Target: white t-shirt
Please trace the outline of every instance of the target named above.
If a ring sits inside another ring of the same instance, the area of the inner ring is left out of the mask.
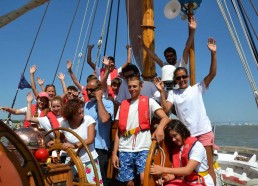
[[[96,75],[100,81],[101,79],[101,68],[97,67],[95,68],[96,74]],[[109,73],[107,80],[107,85],[110,86],[111,84],[111,76]],[[119,67],[117,70],[118,76],[122,71],[122,67]]]
[[[158,101],[160,100],[160,94],[156,87],[155,87],[154,83],[153,83],[149,81],[143,81],[143,86],[141,91],[141,95],[148,96],[146,97],[152,98]],[[123,80],[120,86],[118,94],[116,99],[118,103],[120,103],[124,100],[126,99],[130,99],[131,97],[131,96],[128,89],[128,85],[126,80]]]
[[[168,101],[175,105],[177,116],[181,122],[185,124],[188,128],[190,131],[192,136],[198,136],[209,132],[213,129],[211,127],[211,123],[207,115],[205,107],[202,96],[207,89],[204,83],[204,81],[200,82],[202,83],[198,83],[193,86],[189,86],[185,89],[181,89],[171,90],[168,92],[168,96],[167,101]]]
[[[204,147],[198,140],[194,145],[189,153],[189,160],[194,160],[200,163],[196,168],[195,171],[198,172],[203,172],[208,170],[209,169],[207,157],[205,148]],[[211,176],[209,174],[204,177],[206,185],[209,186],[214,186],[213,180]]]
[[[182,58],[178,60],[174,66],[176,68],[180,67],[184,67],[187,68],[187,65],[183,58],[182,56]],[[172,65],[166,62],[162,64],[164,65],[162,66],[168,65]]]
[[[43,116],[45,117],[39,117],[37,118],[39,123],[39,127],[44,129],[46,131],[52,130],[52,127],[50,122],[47,116]],[[59,123],[60,124],[63,119],[63,117],[59,116],[57,116],[57,119]],[[49,135],[53,138],[55,138],[55,137],[54,133],[50,133]]]
[[[96,123],[96,122],[91,116],[85,115],[84,118],[83,122],[78,128],[74,129],[72,129],[69,125],[67,120],[62,120],[60,124],[61,127],[64,127],[69,129],[73,131],[79,135],[83,140],[86,140],[87,138],[88,127],[91,125]],[[73,144],[79,142],[79,140],[72,134],[66,131],[64,131],[64,134],[68,142]],[[83,163],[88,162],[90,161],[89,157],[85,149],[83,147],[80,151],[79,155],[81,160]],[[98,155],[94,147],[94,143],[88,145],[88,148],[94,160],[95,159],[99,156]],[[70,157],[67,157],[66,161],[70,161]]]
[[[122,152],[138,152],[144,150],[149,150],[149,148],[151,144],[151,135],[150,130],[145,130],[147,131],[140,131],[136,136],[134,149],[133,146],[135,135],[130,135],[132,136],[126,137],[120,136],[119,147],[119,151]],[[139,99],[138,100],[132,101],[130,105],[126,129],[128,131],[137,127],[139,127],[138,111],[138,107]],[[161,107],[154,99],[150,98],[149,99],[149,108],[150,118],[152,118],[156,110],[161,109]],[[119,119],[120,106],[119,108],[116,116],[116,120],[120,120]]]

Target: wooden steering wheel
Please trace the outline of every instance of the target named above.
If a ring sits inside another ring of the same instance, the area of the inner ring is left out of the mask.
[[[151,143],[149,151],[146,162],[144,173],[144,182],[143,186],[155,186],[155,180],[159,179],[161,177],[153,176],[155,175],[150,175],[150,168],[153,163],[157,164],[161,164],[163,167],[165,163],[165,153],[158,143],[156,139],[152,139],[152,143]],[[164,142],[162,142],[161,145],[164,146]]]
[[[78,149],[76,153],[72,148],[68,148],[65,150],[67,154],[71,157],[71,159],[75,165],[78,171],[79,179],[79,186],[82,186],[89,185],[89,183],[87,179],[83,164],[79,156],[79,153],[83,146],[86,151],[90,159],[91,163],[93,167],[94,172],[96,179],[96,186],[99,186],[100,184],[97,170],[94,159],[93,158],[90,151],[89,151],[88,147],[83,139],[76,133],[68,128],[61,127],[59,128],[53,129],[47,132],[45,135],[46,136],[52,132],[55,132],[56,136],[56,137],[54,141],[56,142],[48,148],[48,151],[59,150],[63,150],[62,145],[60,138],[60,134],[56,132],[59,131],[66,131],[74,135],[82,144]]]
[[[35,183],[38,186],[44,186],[43,174],[41,170],[37,161],[26,145],[15,132],[11,129],[2,121],[0,121],[0,136],[1,140],[0,147],[0,168],[1,166],[0,173],[1,182],[4,185],[29,186],[28,174],[31,173]],[[8,149],[2,142],[5,137],[8,141],[9,145],[14,145],[16,152]],[[20,153],[23,163],[21,163],[17,157],[16,153]],[[8,175],[6,174],[8,171]]]

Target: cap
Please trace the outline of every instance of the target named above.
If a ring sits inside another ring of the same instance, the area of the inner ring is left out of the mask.
[[[45,92],[40,92],[37,97],[37,98],[40,97],[47,97],[45,98],[49,99],[49,95]]]

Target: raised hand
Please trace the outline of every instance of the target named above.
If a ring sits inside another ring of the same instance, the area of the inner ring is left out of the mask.
[[[40,86],[42,86],[44,84],[44,80],[39,77],[37,77],[37,81]]]
[[[34,65],[30,67],[30,73],[33,74],[36,72],[37,68],[37,67],[38,66]]]
[[[67,70],[70,71],[71,71],[72,68],[72,64],[70,60],[67,60],[66,67],[67,65]]]
[[[31,93],[33,92],[29,92],[27,95],[27,102],[32,102],[34,98],[33,94]]]
[[[88,50],[92,50],[94,46],[95,45],[90,45],[90,44],[87,46]]]
[[[154,77],[153,82],[156,87],[160,93],[162,90],[164,90],[164,85],[163,81],[161,81],[158,77]]]
[[[59,72],[58,77],[60,80],[64,80],[65,79],[65,75],[62,73],[60,73]]]
[[[195,30],[197,26],[197,23],[194,17],[192,16],[189,21],[189,23],[188,21],[190,29]]]
[[[216,51],[216,40],[213,38],[208,38],[208,42],[207,45],[208,49],[212,52],[210,53],[215,53]]]

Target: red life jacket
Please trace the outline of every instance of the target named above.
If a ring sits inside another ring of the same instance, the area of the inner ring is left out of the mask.
[[[43,111],[42,110],[39,116],[40,117],[42,117],[47,116],[53,129],[56,128],[60,127],[59,126],[59,123],[56,117],[53,113],[54,112],[48,112],[47,114]],[[36,104],[32,104],[34,105],[31,105],[31,115],[33,116],[35,114],[36,110]],[[24,122],[24,127],[26,128],[31,126],[31,122],[25,119]]]
[[[89,100],[86,89],[86,87],[85,85],[82,91],[82,93],[84,100],[85,103],[89,102]]]
[[[118,69],[117,68],[113,69],[114,70],[110,73],[111,79],[111,81],[116,78],[118,77]],[[108,85],[108,96],[114,98],[115,96],[115,94],[112,89],[110,85]],[[100,73],[101,79],[103,77],[105,72],[105,68],[101,68]]]
[[[185,167],[187,164],[189,160],[189,154],[192,148],[197,141],[197,138],[193,137],[188,137],[185,141],[184,143],[183,150],[181,154],[181,162],[180,159],[180,149],[179,147],[174,149],[172,152],[172,163],[173,167],[177,168],[181,167]],[[185,181],[192,182],[198,180],[200,177],[196,171],[194,171],[189,175],[184,177],[185,179]]]
[[[135,132],[135,134],[142,130],[149,130],[150,128],[150,123],[149,104],[149,98],[146,96],[142,96],[142,94],[139,98],[138,107],[138,111],[139,127],[136,128],[138,128]],[[120,107],[119,118],[118,127],[120,131],[121,134],[124,134],[126,131],[127,122],[131,99],[127,99],[122,101]]]

